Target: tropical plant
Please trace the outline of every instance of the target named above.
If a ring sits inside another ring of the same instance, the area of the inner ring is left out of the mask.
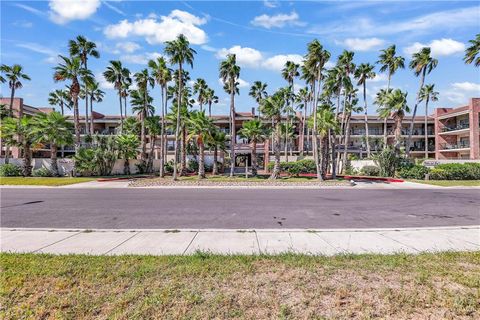
[[[211,110],[212,104],[217,103],[218,103],[219,99],[218,96],[215,95],[215,91],[213,89],[209,88],[207,88],[207,89],[204,96],[205,100],[205,102],[208,106],[209,117],[211,117]]]
[[[70,109],[70,105],[68,102],[68,94],[65,90],[57,89],[52,92],[49,93],[48,100],[49,105],[54,106],[59,106],[60,108],[61,114],[64,115],[64,111],[65,107]]]
[[[32,167],[31,163],[32,159],[32,154],[31,150],[32,146],[35,142],[35,137],[33,129],[33,124],[31,118],[26,116],[19,119],[11,118],[11,117],[3,119],[0,128],[0,135],[1,139],[6,141],[9,146],[21,147],[23,151],[22,176],[31,176],[32,172]],[[21,141],[18,137],[22,137]]]
[[[402,92],[400,89],[397,89],[387,93],[385,97],[381,99],[382,105],[378,110],[381,118],[392,117],[394,120],[394,132],[395,136],[394,149],[397,156],[400,154],[401,136],[401,131],[403,119],[406,113],[411,112],[407,104],[407,93]]]
[[[236,137],[235,120],[236,116],[235,107],[235,94],[239,94],[238,87],[238,81],[240,73],[241,68],[237,65],[236,58],[236,54],[228,54],[225,60],[221,62],[219,72],[221,78],[224,84],[224,89],[230,96],[230,177],[234,177],[235,163],[235,151]]]
[[[63,56],[59,56],[63,62],[54,68],[55,71],[54,76],[54,82],[70,80],[71,82],[69,91],[69,95],[73,102],[74,116],[75,140],[75,153],[79,149],[81,141],[80,138],[80,128],[79,119],[78,100],[80,91],[80,87],[79,78],[89,75],[89,72],[82,68],[81,63],[81,59],[78,57],[68,58]]]
[[[149,66],[151,70],[151,74],[152,76],[160,87],[161,91],[161,100],[162,104],[161,111],[161,138],[160,165],[160,169],[159,173],[160,177],[165,177],[165,165],[167,152],[166,147],[167,140],[165,128],[166,126],[165,119],[167,112],[167,102],[168,104],[167,94],[168,82],[172,80],[172,70],[167,67],[166,61],[163,57],[159,57],[156,61],[151,59],[149,62]]]
[[[308,110],[308,105],[311,101],[312,97],[311,91],[309,90],[307,85],[307,87],[301,88],[297,94],[296,97],[297,108],[300,110],[303,110],[303,112],[300,131],[300,151],[302,156],[305,148],[304,146],[305,140],[304,135],[305,137],[306,122]],[[307,137],[308,139],[308,135],[307,133]]]
[[[94,133],[94,123],[93,106],[93,102],[102,102],[104,97],[105,93],[104,91],[100,89],[100,85],[97,81],[92,81],[87,83],[90,101],[90,134],[93,135]]]
[[[142,163],[146,164],[146,132],[145,119],[150,116],[154,115],[154,108],[152,104],[153,98],[147,94],[139,87],[139,90],[130,90],[130,102],[132,106],[132,111],[137,114],[140,121],[140,135],[141,147],[140,158]]]
[[[252,176],[257,176],[257,170],[258,166],[257,159],[257,153],[256,151],[257,147],[257,143],[263,142],[266,138],[267,139],[269,134],[268,131],[259,119],[254,119],[249,121],[243,122],[242,127],[239,132],[240,136],[246,139],[250,142],[251,149],[252,171]]]
[[[189,134],[187,139],[189,140],[194,139],[197,145],[199,150],[198,173],[198,178],[201,179],[205,178],[205,142],[212,139],[210,135],[212,131],[211,128],[213,124],[212,120],[206,116],[204,111],[195,111],[190,114],[188,121],[188,130]]]
[[[475,39],[469,41],[470,44],[471,42],[471,46],[470,46],[466,49],[464,58],[463,59],[467,65],[468,64],[474,63],[475,66],[478,67],[480,66],[480,33],[476,35]]]
[[[37,143],[50,144],[51,164],[52,176],[58,176],[59,174],[57,160],[57,154],[58,146],[71,144],[73,141],[71,130],[72,125],[71,124],[66,117],[55,111],[48,113],[38,113],[33,119],[33,134],[35,135]]]
[[[183,34],[179,34],[175,40],[169,41],[166,42],[164,52],[170,59],[170,63],[178,65],[177,82],[177,105],[182,106],[183,86],[182,78],[183,74],[183,64],[189,64],[193,69],[193,62],[196,51],[190,47],[190,44],[187,38]],[[175,133],[175,152],[174,165],[173,180],[177,180],[177,164],[179,152],[180,134],[181,120],[181,106],[177,109],[177,115]]]
[[[130,75],[128,69],[123,67],[121,61],[115,60],[111,60],[109,65],[103,75],[106,81],[112,83],[117,91],[119,98],[119,102],[121,122],[121,132],[123,132],[123,118],[122,97],[124,94],[124,88],[126,83],[131,82]]]
[[[137,153],[137,149],[139,145],[139,141],[137,135],[133,134],[123,134],[116,137],[116,142],[119,154],[119,157],[124,159],[124,175],[130,175],[130,165],[129,160],[135,158]]]
[[[160,117],[158,116],[150,116],[145,119],[145,126],[148,133],[150,145],[148,160],[146,167],[146,171],[148,172],[152,172],[153,170],[153,164],[154,154],[157,137],[161,132]]]
[[[205,96],[208,89],[208,86],[205,80],[201,78],[198,78],[193,85],[193,92],[194,96],[196,93],[197,97],[197,102],[199,106],[200,111],[203,111],[203,105],[205,102]]]
[[[409,155],[415,119],[418,105],[420,101],[420,97],[422,88],[423,88],[426,75],[430,73],[438,64],[438,60],[431,57],[431,49],[428,47],[424,47],[418,52],[413,54],[409,66],[414,72],[415,76],[420,76],[420,86],[417,95],[410,124],[406,146],[406,155]]]
[[[268,96],[268,94],[266,90],[267,86],[267,84],[260,81],[255,81],[251,87],[249,93],[250,96],[256,101],[257,105],[260,105],[260,102]]]
[[[133,117],[129,117],[125,119],[124,126],[124,133],[127,134],[132,134],[138,136],[140,133],[140,124],[137,118]]]
[[[374,66],[368,63],[363,63],[359,65],[355,71],[355,77],[358,81],[356,84],[363,87],[364,113],[364,120],[366,139],[367,155],[369,158],[371,152],[370,147],[369,139],[368,116],[368,110],[366,94],[366,84],[368,79],[373,79],[376,75],[374,70]]]
[[[420,102],[425,101],[425,105],[424,126],[424,133],[425,155],[425,159],[429,158],[428,157],[428,106],[430,101],[434,102],[438,101],[438,97],[439,93],[435,91],[435,85],[433,84],[427,84],[421,89],[419,97]]]
[[[226,134],[218,129],[217,127],[213,126],[211,128],[211,132],[209,136],[209,139],[206,140],[206,147],[210,149],[213,149],[213,158],[212,175],[218,175],[218,152],[220,151],[225,152],[226,150]]]
[[[404,61],[406,60],[402,57],[396,55],[396,45],[392,45],[385,49],[381,50],[381,54],[379,55],[379,59],[376,63],[381,65],[380,72],[387,72],[387,85],[386,92],[389,92],[390,90],[391,79],[398,69],[405,69]],[[384,138],[383,145],[385,149],[388,141],[388,135],[387,126],[388,116],[384,120]]]
[[[0,71],[5,74],[6,80],[11,91],[10,96],[10,103],[9,108],[10,116],[13,116],[13,103],[15,95],[16,90],[21,89],[23,86],[22,80],[26,80],[30,81],[32,79],[25,73],[24,73],[22,65],[16,64],[9,66],[4,64],[0,67]],[[18,116],[21,117],[23,116],[23,111],[22,106],[20,103],[18,112]]]

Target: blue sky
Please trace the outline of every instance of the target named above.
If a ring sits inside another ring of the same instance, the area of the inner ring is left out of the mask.
[[[1,1],[1,63],[9,64],[20,63],[32,79],[16,94],[25,98],[25,103],[35,106],[47,106],[48,93],[65,84],[52,82],[53,68],[60,54],[67,55],[67,41],[80,34],[97,43],[102,58],[89,60],[89,65],[106,92],[106,99],[95,107],[97,111],[110,114],[118,114],[117,96],[101,75],[110,60],[119,59],[133,72],[143,69],[149,59],[163,54],[163,42],[172,39],[179,33],[187,35],[197,53],[191,75],[192,79],[203,77],[220,97],[220,103],[214,107],[216,113],[226,114],[228,109],[227,95],[219,84],[218,67],[222,58],[229,52],[236,53],[241,68],[240,95],[237,99],[237,111],[248,111],[256,105],[248,95],[249,85],[258,80],[267,82],[270,93],[286,84],[279,72],[286,60],[300,62],[309,41],[316,38],[332,53],[331,65],[335,63],[336,57],[345,49],[354,50],[356,63],[377,61],[379,50],[393,44],[397,44],[397,52],[405,57],[408,65],[411,54],[423,46],[431,46],[433,54],[439,61],[439,65],[427,78],[427,83],[435,83],[441,99],[433,106],[455,106],[465,104],[470,96],[480,96],[480,70],[472,65],[465,65],[462,60],[464,49],[480,30],[480,6],[475,1],[401,1],[309,2],[291,1],[162,1],[150,1],[53,0],[49,1]],[[400,71],[393,77],[392,86],[409,92],[409,100],[412,107],[418,84],[418,80],[408,68]],[[379,74],[368,86],[369,99],[386,84],[386,75]],[[153,93],[156,105],[160,100],[159,88],[154,88]],[[4,96],[9,96],[8,88],[4,84],[0,93]],[[304,85],[298,78],[294,84],[298,88]],[[370,114],[376,108],[370,105]]]

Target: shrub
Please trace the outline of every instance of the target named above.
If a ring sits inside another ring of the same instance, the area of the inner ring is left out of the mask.
[[[43,167],[33,171],[32,175],[35,177],[52,177],[53,175],[51,171],[47,168]]]
[[[195,159],[190,159],[187,164],[187,168],[189,172],[198,172],[199,166],[199,164],[197,160]]]
[[[294,162],[281,162],[280,165],[280,170],[281,172],[285,172],[291,175],[298,175],[302,173],[316,173],[316,168],[314,160],[308,159],[304,159]],[[268,171],[272,171],[274,166],[274,162],[270,162],[267,166]]]
[[[398,171],[397,175],[402,178],[407,179],[416,179],[420,180],[425,178],[425,175],[429,173],[430,169],[422,165],[416,164],[418,165],[405,166]]]
[[[395,173],[396,169],[400,163],[400,158],[396,155],[394,150],[390,148],[386,148],[376,155],[373,156],[373,160],[379,169],[379,175],[383,177],[393,177]]]
[[[463,164],[454,163],[450,164],[441,164],[437,166],[430,171],[430,178],[434,180],[480,180],[480,163],[467,163]]]
[[[360,174],[364,176],[380,176],[380,168],[376,166],[365,166],[360,170]]]
[[[173,173],[174,163],[174,161],[172,160],[168,161],[167,161],[164,166],[165,173]]]
[[[13,164],[4,164],[0,165],[0,176],[2,177],[6,177],[21,176],[22,174],[21,169],[20,167]]]

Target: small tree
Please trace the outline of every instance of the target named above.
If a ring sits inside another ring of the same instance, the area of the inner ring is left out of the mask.
[[[389,147],[387,147],[379,153],[373,156],[375,164],[379,167],[380,171],[380,176],[387,177],[394,177],[396,169],[399,163],[399,158],[396,154],[395,150]]]
[[[188,129],[189,133],[188,140],[195,139],[199,149],[199,161],[198,178],[201,179],[205,178],[205,157],[204,153],[205,147],[205,142],[210,139],[211,128],[213,125],[212,120],[207,117],[206,116],[204,111],[193,111],[188,119]]]
[[[116,137],[117,148],[118,146],[119,157],[124,158],[124,175],[130,175],[130,167],[129,160],[136,157],[137,149],[139,145],[139,141],[137,135],[131,134],[124,134]]]
[[[23,148],[23,153],[22,176],[31,176],[32,172],[32,167],[31,163],[32,159],[32,155],[31,148],[35,141],[35,135],[33,131],[33,126],[31,118],[25,116],[20,119],[11,118],[7,118],[3,119],[0,128],[0,134],[1,138],[8,142],[8,145],[15,146]],[[18,139],[18,137],[22,137],[22,139]]]
[[[257,155],[256,151],[257,147],[257,143],[264,141],[268,136],[269,133],[260,120],[254,119],[243,123],[242,129],[239,131],[240,136],[249,140],[251,148],[252,166],[252,175],[257,177],[257,169],[258,165],[257,160]]]

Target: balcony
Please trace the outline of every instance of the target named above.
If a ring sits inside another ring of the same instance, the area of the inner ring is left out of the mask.
[[[352,135],[357,135],[361,136],[365,135],[366,131],[367,130],[358,129],[354,129],[350,131],[351,136]],[[383,135],[383,130],[379,129],[368,129],[369,135]]]
[[[446,143],[440,144],[440,149],[443,150],[454,150],[465,149],[469,149],[470,147],[469,141],[464,141],[456,144],[452,144]]]
[[[443,128],[442,129],[442,133],[446,133],[455,131],[468,130],[469,128],[469,123],[459,123],[458,125],[452,126],[446,126]]]

